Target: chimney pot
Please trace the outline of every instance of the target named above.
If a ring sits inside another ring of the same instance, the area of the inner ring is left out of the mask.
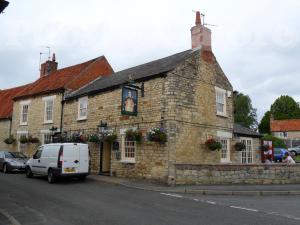
[[[201,21],[200,12],[198,11],[196,11],[196,18],[195,23],[196,27],[197,25],[201,25]]]

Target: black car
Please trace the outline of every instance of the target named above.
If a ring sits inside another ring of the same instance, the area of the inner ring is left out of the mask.
[[[24,171],[25,169],[26,163],[28,159],[23,153],[17,152],[4,151],[0,151],[0,170],[1,170],[5,173],[12,171]]]

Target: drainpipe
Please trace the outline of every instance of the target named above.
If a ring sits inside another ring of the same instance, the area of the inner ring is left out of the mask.
[[[62,94],[61,108],[61,112],[60,125],[60,131],[62,134],[63,123],[63,119],[64,105],[64,97],[65,91],[63,91]]]

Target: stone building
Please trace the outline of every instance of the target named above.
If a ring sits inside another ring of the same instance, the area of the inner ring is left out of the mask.
[[[12,125],[13,99],[16,95],[24,90],[28,85],[24,85],[24,86],[17,87],[3,90],[0,90],[0,106],[1,104],[0,111],[0,149],[7,149],[11,150],[15,149],[16,143],[15,141],[10,144],[5,144],[4,140],[10,137],[11,133]]]
[[[154,179],[173,184],[176,174],[176,164],[219,164],[236,162],[241,164],[241,154],[234,154],[234,143],[239,141],[238,137],[233,141],[233,88],[213,54],[211,46],[210,30],[201,23],[200,12],[196,14],[196,25],[191,29],[192,49],[141,65],[120,71],[108,77],[99,78],[86,86],[70,94],[65,98],[63,120],[63,132],[69,136],[80,135],[85,139],[99,135],[103,138],[100,144],[90,144],[92,155],[92,173],[105,173],[116,176]],[[206,143],[210,138],[222,143],[222,148],[219,152],[209,150]],[[153,136],[153,128],[159,129],[166,133],[166,141],[157,142]],[[134,139],[129,135],[134,131],[142,134],[142,140]],[[106,140],[105,136],[115,134],[117,138],[113,143]],[[133,98],[132,102],[126,102],[128,98]],[[253,142],[248,150],[254,149]],[[84,116],[80,116],[83,111]]]
[[[104,56],[93,59],[83,63],[60,69],[57,69],[57,64],[54,53],[52,59],[47,61],[41,65],[40,78],[28,85],[27,85],[25,89],[14,96],[13,112],[11,133],[17,138],[17,145],[15,150],[22,151],[28,155],[32,154],[38,144],[42,144],[52,142],[53,133],[60,132],[62,124],[62,118],[63,110],[62,101],[65,94],[69,91],[75,90],[85,85],[91,81],[97,78],[110,75],[114,71]]]

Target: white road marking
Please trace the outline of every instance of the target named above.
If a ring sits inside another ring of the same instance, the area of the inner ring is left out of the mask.
[[[232,208],[245,210],[249,211],[258,212],[258,210],[254,209],[247,208],[236,206],[228,206]]]
[[[276,212],[267,212],[267,214],[272,215],[282,216],[287,218],[296,220],[300,220],[300,218],[293,216],[285,214],[283,214]]]
[[[0,213],[3,215],[9,220],[12,225],[20,225],[22,224],[18,221],[16,219],[3,209],[1,207],[0,209]]]
[[[183,198],[183,196],[176,194],[162,193],[160,193],[160,194],[172,197],[179,198]]]
[[[199,201],[199,199],[192,199],[195,201]]]
[[[216,205],[216,202],[210,201],[206,201],[206,203]]]

